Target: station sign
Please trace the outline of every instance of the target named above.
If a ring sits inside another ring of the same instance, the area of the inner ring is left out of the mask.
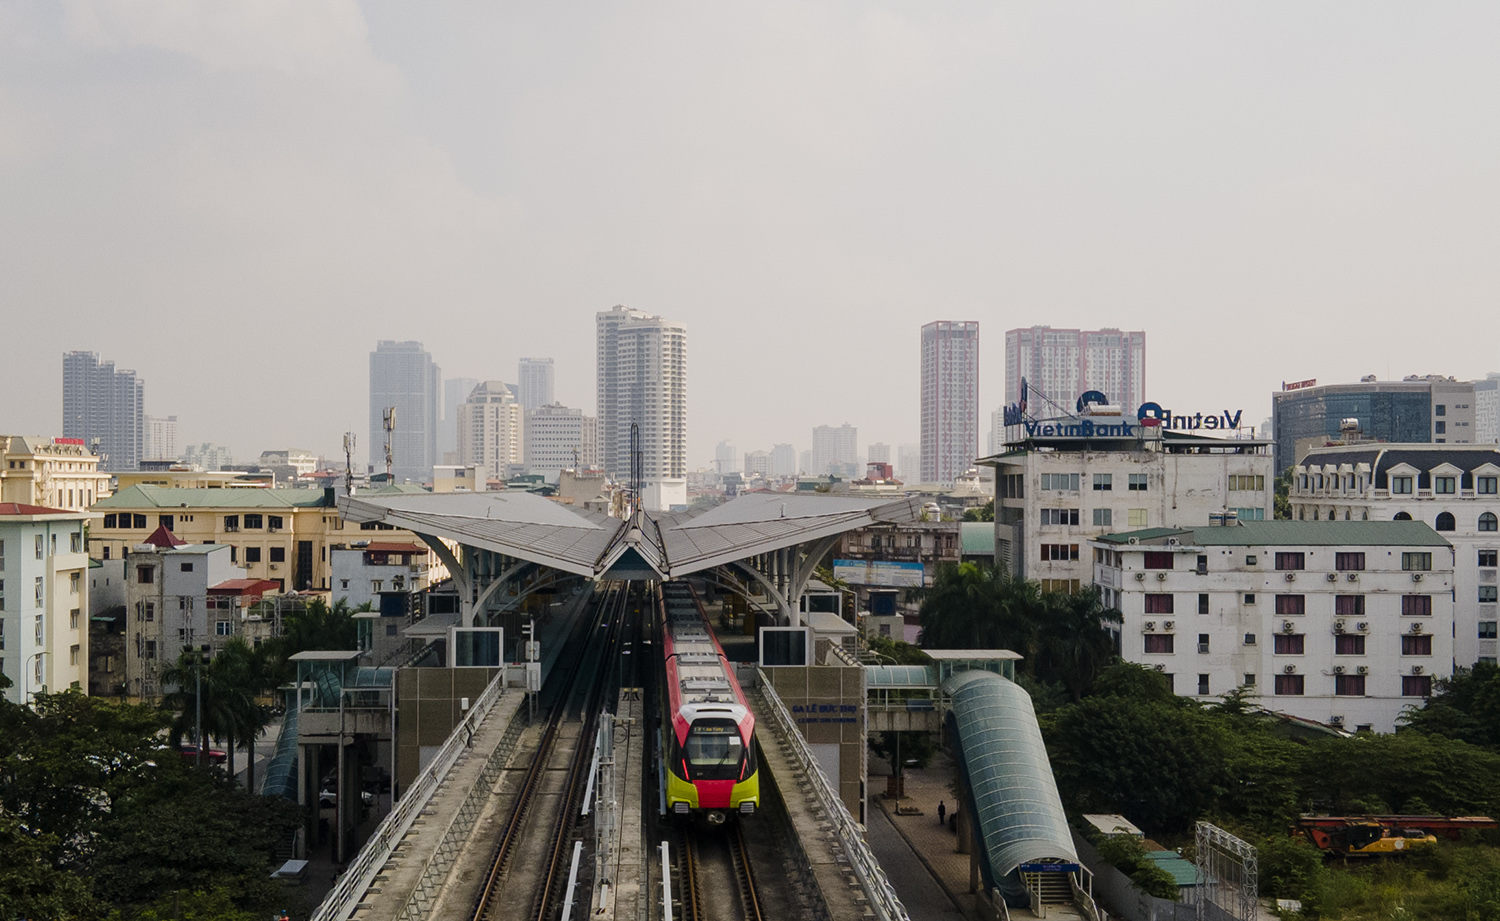
[[[925,569],[921,563],[875,560],[843,560],[835,559],[833,567],[833,574],[835,578],[850,584],[890,587],[920,588],[924,586]]]

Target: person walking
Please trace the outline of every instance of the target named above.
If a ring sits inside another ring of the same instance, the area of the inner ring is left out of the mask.
[[[941,799],[937,807],[937,815],[940,826],[944,824],[946,813],[946,807],[944,802]]]

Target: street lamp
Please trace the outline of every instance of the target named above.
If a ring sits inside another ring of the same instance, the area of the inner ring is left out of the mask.
[[[184,654],[193,654],[195,681],[195,731],[194,736],[196,752],[195,759],[197,766],[201,767],[203,759],[201,677],[202,665],[209,663],[211,647],[205,644],[198,647],[196,651],[192,645],[184,645],[183,650]]]
[[[49,650],[41,650],[29,656],[24,660],[22,668],[24,674],[23,681],[25,686],[29,686],[31,680],[30,677],[31,672],[28,666],[32,660],[36,660],[40,668],[40,658],[45,655],[48,654]],[[31,692],[27,691],[23,688],[23,692],[22,699],[23,703],[27,700]],[[37,682],[41,690],[40,693],[45,693],[45,684],[41,683],[41,679],[38,677]]]

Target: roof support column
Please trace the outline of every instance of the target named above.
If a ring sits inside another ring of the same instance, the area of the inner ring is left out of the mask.
[[[436,537],[423,533],[415,532],[433,551],[448,570],[457,588],[460,605],[460,622],[466,626],[472,626],[473,606],[471,600],[473,596],[472,574],[465,566],[471,566],[476,552],[471,548],[463,547],[463,560],[462,564],[446,544]]]

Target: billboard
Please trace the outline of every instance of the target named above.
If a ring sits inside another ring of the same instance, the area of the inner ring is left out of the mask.
[[[834,577],[850,584],[913,588],[924,587],[924,566],[918,563],[872,560],[836,560],[833,565]]]

